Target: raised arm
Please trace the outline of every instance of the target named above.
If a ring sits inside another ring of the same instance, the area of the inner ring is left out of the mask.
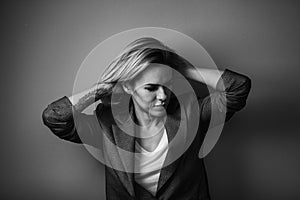
[[[69,97],[69,99],[72,104],[75,107],[76,111],[80,112],[93,103],[99,100],[103,101],[112,91],[113,84],[101,83],[97,84],[96,84],[92,87],[82,92]]]
[[[102,99],[110,93],[112,85],[110,84],[98,84],[78,94],[68,97],[65,96],[53,102],[43,111],[42,116],[43,121],[46,126],[57,136],[62,139],[73,142],[78,143],[86,143],[95,146],[99,147],[101,136],[102,131],[97,118],[97,114],[89,115],[82,113],[84,109],[96,101]],[[93,142],[97,141],[97,143]]]
[[[216,90],[217,90],[217,83],[224,71],[212,69],[200,68],[189,68],[185,70],[185,76],[191,79],[205,84],[211,87]]]
[[[199,99],[199,103],[201,110],[201,122],[207,123],[211,122],[211,127],[219,124],[223,122],[227,122],[233,115],[235,113],[245,107],[247,98],[251,88],[251,79],[246,76],[230,70],[225,68],[225,71],[221,71],[213,69],[200,69],[190,68],[185,71],[185,75],[189,78],[203,83],[209,86],[215,90],[215,91],[208,96],[202,99]]]

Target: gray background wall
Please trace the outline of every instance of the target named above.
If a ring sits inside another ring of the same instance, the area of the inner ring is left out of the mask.
[[[104,199],[104,186],[103,167],[81,146],[59,140],[42,124],[41,114],[46,105],[59,97],[71,94],[76,73],[85,56],[100,42],[112,35],[128,29],[146,26],[156,26],[174,29],[186,34],[200,42],[213,58],[221,70],[229,66],[233,70],[246,74],[252,79],[252,89],[246,108],[235,116],[225,127],[218,143],[206,159],[211,193],[214,200],[233,199],[253,200],[266,199],[278,200],[285,199],[299,199],[300,171],[300,139],[298,127],[299,121],[299,92],[296,87],[300,84],[299,73],[300,1],[240,1],[236,0],[174,1],[154,1],[112,0],[105,1],[7,1],[1,4],[1,112],[1,137],[0,144],[1,166],[0,195],[2,199]]]

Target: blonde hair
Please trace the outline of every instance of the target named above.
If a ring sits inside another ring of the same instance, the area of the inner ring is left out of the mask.
[[[148,37],[144,37],[136,40],[127,45],[123,51],[115,58],[105,70],[102,75],[101,80],[102,82],[111,83],[122,81],[130,80],[132,79],[149,65],[149,63],[154,62],[158,59],[162,59],[167,56],[167,52],[175,52],[163,44],[163,43],[156,39]]]
[[[151,63],[158,63],[167,65],[175,69],[184,65],[190,65],[190,63],[180,56],[172,49],[163,44],[162,42],[154,38],[148,37],[144,37],[136,40],[127,45],[123,51],[110,63],[103,73],[101,78],[101,82],[106,83],[116,83],[131,80],[135,77],[141,72]]]

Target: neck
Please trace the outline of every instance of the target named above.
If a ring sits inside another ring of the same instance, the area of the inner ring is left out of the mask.
[[[137,120],[138,125],[143,129],[150,129],[154,127],[157,127],[163,125],[166,119],[166,116],[162,117],[155,117],[151,116],[148,112],[145,112],[141,110],[136,106],[134,106],[135,115]]]
[[[137,120],[140,126],[147,128],[147,127],[156,126],[161,123],[162,119],[157,117],[151,117],[148,113],[137,111],[139,110],[135,109],[135,113],[137,118]]]

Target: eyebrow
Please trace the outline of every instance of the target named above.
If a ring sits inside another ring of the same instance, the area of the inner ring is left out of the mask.
[[[162,84],[152,83],[147,83],[136,87],[134,90],[138,90],[137,89],[142,87],[149,86],[156,87],[161,85]],[[169,85],[172,83],[172,78],[171,80],[165,83],[164,85],[168,86]]]
[[[150,83],[148,83],[143,86],[160,86],[163,84]],[[171,80],[167,82],[162,85],[166,85],[166,86],[171,84],[172,82],[172,80]]]

